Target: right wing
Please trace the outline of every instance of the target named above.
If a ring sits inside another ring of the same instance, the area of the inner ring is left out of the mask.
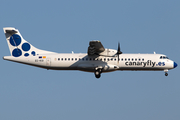
[[[100,53],[105,51],[105,49],[101,43],[100,41],[90,41],[89,44],[88,51],[88,55],[92,56],[93,55],[99,55]]]

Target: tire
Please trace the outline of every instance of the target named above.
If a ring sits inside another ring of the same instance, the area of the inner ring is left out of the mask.
[[[96,78],[100,78],[101,76],[101,74],[97,75],[95,75]]]
[[[96,78],[100,78],[101,76],[101,70],[99,69],[94,72]]]
[[[168,76],[168,73],[165,73],[165,76]]]

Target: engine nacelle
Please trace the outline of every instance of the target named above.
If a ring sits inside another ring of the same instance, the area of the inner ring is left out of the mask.
[[[111,49],[106,49],[102,52],[98,54],[102,56],[113,57],[117,52],[117,50]]]

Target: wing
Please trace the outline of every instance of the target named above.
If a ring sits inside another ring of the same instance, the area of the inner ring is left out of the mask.
[[[99,55],[100,53],[105,51],[105,48],[103,46],[100,41],[90,41],[89,44],[88,51],[88,55],[91,55],[89,56],[94,55]]]

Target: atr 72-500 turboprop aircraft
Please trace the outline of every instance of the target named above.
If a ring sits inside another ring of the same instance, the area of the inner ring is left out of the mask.
[[[100,41],[90,41],[87,53],[83,54],[77,54],[73,53],[73,52],[69,54],[52,52],[38,49],[33,46],[23,38],[18,30],[14,28],[10,27],[5,27],[7,28],[3,28],[9,48],[11,55],[12,56],[4,56],[3,59],[11,61],[25,64],[43,68],[47,69],[58,70],[78,70],[88,72],[92,72],[94,73],[96,78],[100,78],[101,74],[101,73],[110,72],[118,70],[131,70],[135,71],[139,70],[148,71],[164,71],[166,76],[168,75],[168,70],[172,69],[178,66],[177,65],[177,64],[171,60],[166,56],[162,54],[156,54],[154,51],[154,54],[123,54],[120,50],[120,44],[118,44],[118,50],[110,49],[105,49],[101,43]]]

